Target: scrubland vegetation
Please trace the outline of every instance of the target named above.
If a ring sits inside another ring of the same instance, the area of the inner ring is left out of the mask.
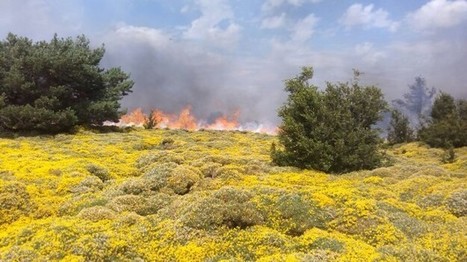
[[[269,135],[237,132],[164,130],[128,130],[117,133],[98,133],[82,130],[74,135],[62,134],[51,136],[0,138],[0,261],[222,261],[465,261],[467,257],[466,225],[467,203],[467,147],[454,149],[456,158],[450,163],[442,163],[444,150],[431,149],[420,143],[398,144],[382,151],[390,158],[390,165],[372,170],[333,175],[320,172],[272,165],[269,155],[270,145],[278,139]]]
[[[153,112],[145,118],[144,129],[120,129],[99,133],[105,120],[117,122],[121,116],[119,100],[130,92],[134,82],[119,68],[103,69],[98,66],[105,49],[90,49],[88,40],[84,37],[61,39],[56,36],[49,42],[36,42],[10,34],[0,45],[0,137],[0,241],[0,261],[355,261],[466,261],[467,167],[467,101],[442,93],[430,104],[436,90],[429,91],[420,77],[403,99],[396,101],[397,107],[413,113],[421,120],[416,130],[412,130],[409,117],[393,109],[386,145],[375,126],[388,108],[380,88],[372,86],[359,86],[357,69],[353,82],[329,83],[324,91],[308,83],[314,73],[311,67],[302,67],[302,73],[286,81],[287,102],[278,110],[282,121],[277,136],[244,132],[159,130]],[[73,130],[75,134],[58,134]],[[426,144],[442,149],[429,148]]]

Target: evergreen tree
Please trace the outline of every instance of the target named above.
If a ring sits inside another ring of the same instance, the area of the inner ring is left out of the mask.
[[[395,108],[400,108],[408,117],[410,123],[411,121],[412,126],[417,128],[421,125],[423,120],[427,117],[432,107],[433,100],[437,92],[435,88],[428,89],[425,78],[419,77],[415,77],[415,83],[409,85],[409,89],[407,93],[403,95],[403,99],[399,99],[393,100],[393,104]]]
[[[419,132],[419,139],[433,147],[437,147],[446,148],[467,146],[467,100],[460,100],[456,102],[452,96],[442,92],[436,99],[433,106],[431,114],[431,119]]]
[[[391,116],[390,125],[388,129],[388,134],[387,139],[389,144],[393,144],[410,142],[414,140],[414,133],[410,126],[409,119],[399,111],[394,108],[391,112]]]
[[[43,41],[33,42],[27,38],[14,35],[10,33],[5,40],[0,42],[0,128],[13,131],[35,130],[42,132],[58,132],[68,130],[77,124],[94,125],[101,125],[105,120],[118,121],[120,114],[120,107],[119,100],[130,92],[133,84],[128,75],[119,68],[104,69],[98,66],[104,54],[104,47],[90,49],[89,40],[84,36],[79,36],[74,40],[70,38],[58,38],[56,34],[50,42]]]
[[[358,82],[333,84],[328,82],[326,90],[322,91],[307,82],[313,77],[313,69],[309,67],[304,67],[301,74],[286,81],[285,89],[289,94],[287,102],[279,110],[279,115],[282,119],[279,133],[280,149],[274,145],[271,154],[273,161],[280,165],[290,165],[302,168],[310,168],[329,172],[340,173],[363,169],[369,169],[379,166],[381,158],[377,148],[380,141],[377,130],[371,128],[379,120],[386,105],[381,90],[375,87],[361,87]]]

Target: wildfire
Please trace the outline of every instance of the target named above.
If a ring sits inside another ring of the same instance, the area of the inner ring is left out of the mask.
[[[249,131],[263,133],[275,134],[276,132],[275,128],[266,128],[261,125],[256,124],[243,126],[239,123],[238,119],[240,115],[240,110],[231,115],[222,115],[218,117],[210,123],[206,123],[205,121],[199,121],[191,112],[191,106],[188,106],[183,108],[179,114],[169,114],[157,109],[152,111],[153,120],[157,123],[156,128],[163,128],[193,130],[205,129],[210,130],[232,130]],[[128,125],[143,126],[148,119],[149,115],[144,113],[141,108],[138,108],[133,111],[121,117],[119,125]]]

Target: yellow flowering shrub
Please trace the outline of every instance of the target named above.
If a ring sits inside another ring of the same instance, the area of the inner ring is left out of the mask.
[[[442,163],[443,150],[429,148],[419,143],[400,144],[386,150],[395,165],[368,171],[354,172],[337,176],[315,171],[272,166],[268,150],[277,137],[261,134],[239,132],[132,129],[113,133],[96,133],[83,129],[75,134],[35,137],[0,138],[0,261],[299,261],[465,261],[467,257],[466,225],[467,148],[455,149],[456,159],[451,163]]]

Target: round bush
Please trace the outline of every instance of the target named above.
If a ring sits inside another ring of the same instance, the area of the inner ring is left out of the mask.
[[[467,213],[467,190],[462,190],[460,191],[454,192],[450,197],[446,199],[446,205],[449,211],[456,216],[459,217],[465,216]]]
[[[135,212],[137,213],[144,208],[146,204],[146,200],[145,198],[141,196],[131,195],[122,195],[124,196],[119,196],[111,200],[107,205],[107,207],[117,212],[122,212],[126,211]]]
[[[107,169],[98,165],[94,164],[90,164],[86,166],[87,171],[93,175],[97,177],[104,182],[111,179],[112,178]]]
[[[150,190],[150,186],[146,180],[145,179],[137,178],[130,178],[121,184],[119,188],[120,191],[125,194],[138,195],[144,194],[149,192]]]
[[[33,211],[34,204],[31,201],[29,193],[26,190],[26,188],[23,184],[15,182],[11,182],[4,184],[0,184],[0,225],[6,223],[10,223],[16,220],[23,215],[27,215]]]
[[[254,203],[250,201],[253,196],[249,191],[238,189],[231,187],[223,187],[209,196],[195,202],[191,205],[182,210],[182,215],[180,219],[187,226],[200,229],[211,230],[221,226],[225,226],[229,228],[244,228],[262,223],[264,219]]]
[[[167,186],[172,189],[175,193],[179,195],[183,195],[189,192],[192,187],[200,180],[200,174],[196,172],[192,169],[188,167],[184,166],[178,166],[173,170],[171,175],[168,179]]]
[[[104,184],[101,179],[95,176],[89,176],[80,182],[78,185],[71,189],[71,192],[74,193],[78,194],[91,193],[97,192],[103,189],[104,185]]]
[[[138,210],[137,214],[144,216],[155,214],[160,210],[165,207],[169,205],[173,200],[173,198],[167,194],[163,193],[158,193],[156,194],[151,196],[147,198],[146,197],[145,205]]]
[[[276,207],[280,214],[282,223],[281,227],[286,230],[287,234],[296,236],[301,235],[307,230],[314,227],[321,228],[325,228],[327,220],[330,220],[330,216],[328,212],[318,207],[311,199],[307,199],[297,194],[287,194],[279,198],[277,202]]]
[[[166,186],[167,186],[167,182],[169,177],[171,176],[172,172],[178,165],[178,164],[171,162],[169,163],[165,163],[151,166],[144,174],[142,177],[146,182],[149,187],[151,191],[157,191]]]

